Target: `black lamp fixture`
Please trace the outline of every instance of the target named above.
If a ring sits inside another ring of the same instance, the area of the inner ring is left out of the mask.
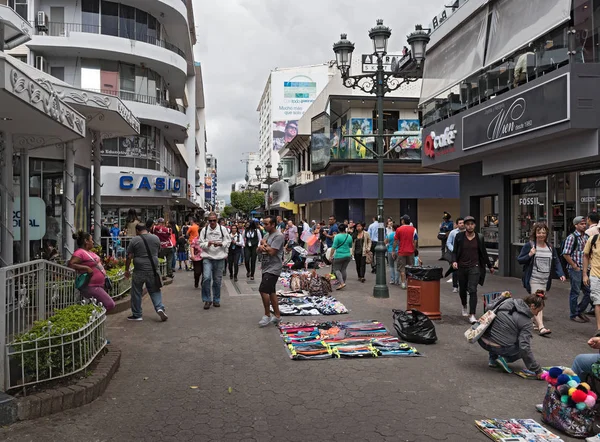
[[[259,181],[261,180],[261,168],[258,164],[255,169],[256,176]]]
[[[416,25],[414,32],[407,36],[407,41],[411,47],[411,54],[413,59],[419,68],[421,66],[425,58],[427,46],[430,40],[429,32],[428,32],[420,25]]]
[[[379,57],[384,57],[387,53],[387,47],[388,41],[391,35],[391,29],[388,27],[383,25],[383,19],[378,19],[376,23],[378,24],[369,31],[369,36],[373,42],[374,49],[374,53]]]
[[[336,61],[337,65],[341,72],[343,77],[347,76],[349,72],[351,66],[352,58],[352,54],[355,47],[354,43],[350,42],[347,38],[347,34],[341,34],[341,38],[338,42],[333,45],[333,49],[336,56]]]
[[[280,162],[277,168],[277,172],[279,180],[282,180],[283,174],[283,168]]]
[[[266,164],[265,168],[266,167],[267,174],[267,178],[270,178],[271,176],[272,166],[270,161]]]

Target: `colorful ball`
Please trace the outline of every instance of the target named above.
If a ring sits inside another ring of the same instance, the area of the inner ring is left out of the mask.
[[[574,381],[576,380],[572,380],[568,382],[567,385],[572,388],[576,388],[578,386],[578,382]]]
[[[580,390],[576,390],[570,395],[574,402],[579,403],[581,403],[585,401],[588,395],[582,391]]]
[[[594,391],[590,390],[589,392],[588,390],[588,395],[592,396],[592,398],[593,396],[596,401],[597,399],[597,395]]]
[[[588,408],[592,408],[594,407],[596,403],[596,399],[594,398],[590,395],[588,395],[588,396],[584,402]]]
[[[563,373],[568,375],[570,376],[574,376],[577,374],[570,368],[564,368]]]
[[[576,376],[572,376],[572,380],[575,380],[578,384],[582,382],[581,381],[580,377],[575,375]]]
[[[561,396],[561,401],[563,404],[567,404],[569,400],[569,396],[565,395]]]
[[[580,386],[582,386],[588,390],[588,391],[592,389],[591,388],[589,384],[585,382],[580,383]]]
[[[563,370],[559,367],[553,367],[549,370],[549,374],[551,378],[558,378],[562,373],[563,375]]]
[[[581,411],[587,408],[586,404],[582,402],[575,404],[575,406],[576,408]]]
[[[571,380],[570,376],[569,376],[565,374],[562,374],[558,376],[557,381],[557,385],[561,385],[566,384]]]
[[[557,387],[557,390],[560,396],[569,394],[569,389],[570,389],[568,385],[561,385]]]
[[[575,391],[577,391],[577,389],[573,387],[570,387],[568,391],[568,395],[571,396],[572,396]]]
[[[547,371],[544,371],[541,376],[540,376],[542,380],[547,380],[549,377],[549,375]]]
[[[589,390],[587,389],[589,388],[587,388],[581,384],[577,387],[577,390],[583,391],[587,396]]]

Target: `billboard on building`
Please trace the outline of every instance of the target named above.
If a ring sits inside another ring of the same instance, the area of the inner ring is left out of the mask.
[[[304,114],[327,84],[329,80],[329,69],[327,65],[282,70],[271,72],[271,93],[273,144],[273,149],[277,151],[297,135],[298,127],[298,121]]]
[[[204,189],[205,187],[205,201],[210,203],[212,199],[212,177],[208,175],[206,176],[205,177],[205,184]]]

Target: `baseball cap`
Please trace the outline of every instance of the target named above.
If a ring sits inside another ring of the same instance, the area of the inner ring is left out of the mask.
[[[573,225],[576,225],[582,222],[583,221],[585,221],[585,218],[582,216],[576,216],[573,220]]]
[[[161,217],[161,219],[160,217],[157,221],[158,223],[162,223],[165,222],[165,219]]]
[[[466,216],[464,219],[464,223],[471,222],[476,223],[476,221],[474,217],[472,216]]]

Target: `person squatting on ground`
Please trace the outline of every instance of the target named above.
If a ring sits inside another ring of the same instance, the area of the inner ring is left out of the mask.
[[[468,316],[471,323],[477,322],[477,318],[475,317],[478,299],[477,298],[477,286],[484,284],[486,273],[486,267],[490,268],[490,274],[494,273],[493,263],[489,258],[485,245],[483,235],[475,232],[475,219],[471,216],[467,216],[464,221],[465,223],[465,231],[457,234],[454,241],[454,249],[452,257],[452,269],[458,272],[459,291],[462,304],[462,314],[465,318]],[[469,306],[467,311],[467,294],[469,298]]]
[[[257,227],[256,221],[252,221],[244,232],[245,248],[244,246],[245,264],[247,272],[246,277],[254,281],[257,257],[257,248],[262,240],[262,235],[260,231]]]
[[[512,373],[512,369],[507,364],[522,359],[532,376],[535,375],[539,379],[543,371],[540,365],[536,360],[531,348],[532,330],[532,318],[541,312],[545,305],[543,292],[539,290],[538,292],[523,299],[514,299],[501,296],[489,305],[489,311],[497,308],[495,318],[478,342],[483,349],[489,352],[489,366],[501,368],[508,373]]]
[[[202,249],[203,267],[202,294],[202,298],[204,302],[204,309],[208,310],[212,304],[215,307],[220,307],[220,296],[222,279],[228,253],[227,252],[231,242],[231,238],[227,229],[217,223],[217,215],[212,211],[208,216],[208,225],[201,230],[200,235],[200,245]],[[212,287],[212,298],[211,295],[211,285]]]
[[[82,296],[88,299],[94,298],[99,302],[109,311],[115,307],[115,303],[106,290],[105,284],[106,274],[100,257],[91,250],[94,246],[92,235],[84,231],[79,231],[72,235],[78,248],[73,254],[68,264],[69,267],[74,269],[78,274],[87,273],[91,275],[88,284],[80,290]]]
[[[590,303],[590,287],[583,283],[584,273],[587,275],[587,267],[585,272],[582,271],[583,267],[584,251],[588,238],[587,234],[585,233],[587,225],[586,220],[581,216],[577,216],[572,220],[576,230],[565,238],[565,240],[562,252],[564,258],[568,264],[568,269],[571,288],[569,297],[570,317],[572,321],[581,323],[590,321],[584,313]],[[581,302],[578,305],[579,293],[583,293]]]
[[[239,263],[240,259],[244,246],[244,239],[242,234],[240,233],[237,225],[232,225],[230,233],[231,237],[231,242],[229,247],[228,256],[228,261],[229,277],[236,282],[238,281]]]
[[[529,294],[534,294],[540,290],[544,292],[547,300],[547,294],[551,287],[552,281],[552,269],[563,283],[566,279],[556,249],[547,242],[548,234],[548,227],[544,222],[535,223],[532,229],[529,242],[524,245],[518,258],[518,262],[523,265],[523,285]],[[540,336],[547,336],[552,332],[543,324],[543,312],[541,311],[533,318]]]
[[[162,295],[161,291],[162,283],[161,276],[158,270],[158,255],[161,247],[159,238],[156,235],[150,234],[144,224],[137,224],[136,227],[137,236],[130,241],[127,251],[127,255],[125,267],[125,278],[132,278],[131,297],[131,305],[132,315],[126,319],[133,321],[142,321],[142,289],[145,284],[155,309],[163,322],[168,319],[162,300]],[[133,275],[131,275],[129,270],[132,260],[134,265]]]
[[[267,216],[263,220],[265,230],[268,234],[266,238],[262,239],[257,251],[262,254],[262,279],[259,288],[264,309],[264,315],[258,323],[260,327],[265,327],[272,323],[277,326],[281,321],[281,315],[279,309],[276,291],[276,284],[281,273],[282,267],[285,240],[281,231],[277,229],[277,225],[275,219],[271,216]],[[274,316],[271,316],[271,306],[273,309]]]
[[[355,260],[358,279],[364,283],[365,281],[366,266],[367,262],[367,257],[371,252],[371,241],[369,233],[365,229],[365,223],[360,222],[355,225],[355,230],[352,236],[353,244],[352,251],[352,255]],[[373,259],[372,254],[370,259]]]
[[[347,226],[343,224],[338,225],[339,233],[335,235],[332,245],[333,252],[332,257],[333,257],[332,270],[336,277],[339,283],[336,290],[341,290],[346,286],[347,274],[347,269],[352,257],[352,238],[346,231]]]

